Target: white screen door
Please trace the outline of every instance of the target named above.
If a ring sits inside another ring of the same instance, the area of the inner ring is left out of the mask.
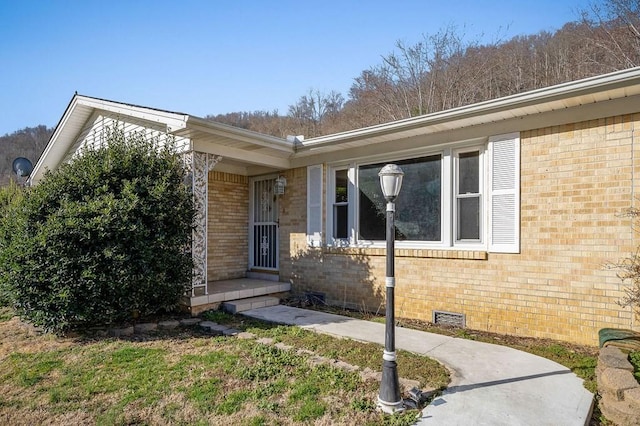
[[[278,200],[274,192],[275,178],[258,179],[253,180],[251,187],[250,228],[250,239],[251,243],[250,252],[250,268],[272,270],[278,270],[278,227],[279,223],[278,208]]]

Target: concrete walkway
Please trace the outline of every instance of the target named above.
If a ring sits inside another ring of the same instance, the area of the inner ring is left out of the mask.
[[[592,410],[593,395],[584,388],[581,380],[565,367],[547,359],[507,347],[402,328],[396,328],[396,348],[424,355],[437,360],[449,368],[451,372],[451,383],[445,392],[424,409],[417,425],[510,425],[541,425],[566,426],[588,424]],[[384,345],[384,324],[377,323],[331,314],[279,305],[245,311],[244,315],[276,323],[296,325],[319,332]]]

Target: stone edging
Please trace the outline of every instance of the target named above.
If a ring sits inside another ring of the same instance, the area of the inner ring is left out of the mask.
[[[240,339],[251,340],[255,339],[257,343],[274,346],[281,350],[294,350],[293,347],[281,343],[277,343],[271,338],[258,338],[253,333],[240,331],[220,324],[195,317],[177,320],[143,323],[121,328],[111,328],[97,333],[104,336],[123,337],[146,334],[150,332],[175,330],[180,327],[199,327],[203,332],[215,336],[232,336]],[[368,368],[362,368],[341,361],[316,355],[312,352],[301,348],[295,352],[300,355],[309,355],[309,362],[313,365],[324,364],[352,372],[358,372],[364,381],[370,379],[381,381],[381,372],[376,372]],[[400,386],[406,393],[415,388],[419,388],[421,382],[414,380],[399,378]],[[422,393],[426,396],[430,396],[435,393],[436,389],[423,389]]]
[[[609,420],[616,424],[623,425],[640,425],[640,385],[633,375],[633,367],[628,359],[628,355],[615,346],[607,346],[600,350],[596,371],[598,390],[601,397],[599,407],[603,415]]]
[[[103,337],[109,336],[114,337],[124,337],[143,334],[155,331],[169,331],[177,329],[179,327],[191,327],[196,325],[203,321],[198,318],[187,318],[180,320],[169,320],[157,322],[142,323],[131,326],[129,326],[118,328],[111,328],[104,330],[100,330],[96,331],[96,336]]]

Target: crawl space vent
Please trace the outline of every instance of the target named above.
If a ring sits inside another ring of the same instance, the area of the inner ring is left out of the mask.
[[[447,312],[441,311],[433,311],[433,318],[432,322],[437,325],[442,325],[449,326],[465,328],[465,314]]]
[[[314,292],[308,291],[310,292],[305,292],[305,300],[308,304],[313,305],[324,305],[326,304],[325,299],[325,293],[318,292]]]

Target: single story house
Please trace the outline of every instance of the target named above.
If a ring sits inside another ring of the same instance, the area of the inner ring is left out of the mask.
[[[74,95],[29,179],[35,185],[46,171],[69,159],[80,146],[99,140],[105,127],[117,122],[128,131],[141,131],[178,140],[191,173],[198,220],[192,245],[196,266],[192,291],[186,301],[194,313],[215,306],[225,300],[287,291],[343,307],[383,312],[385,290],[385,209],[377,174],[385,163],[399,164],[406,176],[396,204],[396,317],[458,324],[473,329],[596,345],[600,327],[640,329],[631,309],[618,305],[626,286],[607,265],[634,253],[640,241],[632,219],[622,214],[629,207],[638,207],[640,191],[640,142],[636,144],[635,126],[640,127],[640,67],[394,122],[310,139],[300,137],[278,138],[224,125],[187,114]]]

